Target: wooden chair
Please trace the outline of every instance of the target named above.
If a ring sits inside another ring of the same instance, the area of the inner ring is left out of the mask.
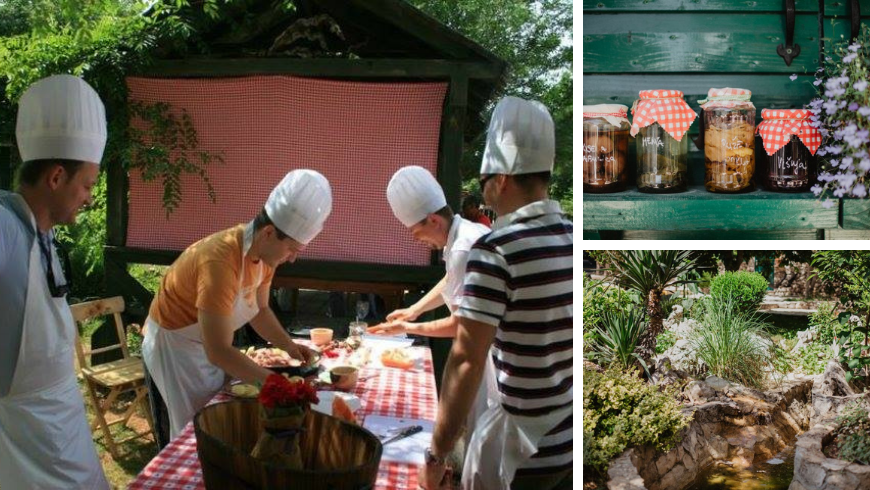
[[[119,343],[101,348],[84,350],[76,328],[76,349],[78,364],[85,381],[96,416],[91,426],[92,433],[100,425],[110,453],[116,461],[120,455],[118,446],[126,442],[154,433],[147,397],[147,388],[144,382],[144,365],[140,358],[130,356],[127,346],[125,329],[120,313],[124,311],[125,304],[122,296],[79,303],[71,306],[73,317],[78,324],[95,318],[109,315],[113,316]],[[136,432],[125,439],[116,441],[109,428],[117,424],[127,425],[137,406],[142,406],[149,426],[148,431]],[[120,394],[131,391],[135,392],[135,398],[124,413],[115,420],[108,422],[106,416]],[[93,354],[121,350],[124,358],[92,367],[90,359]],[[98,397],[97,386],[108,390],[108,395],[104,398]]]

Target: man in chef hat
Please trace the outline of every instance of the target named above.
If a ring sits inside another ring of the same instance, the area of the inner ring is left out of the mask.
[[[554,130],[551,115],[541,103],[508,96],[498,103],[491,118],[480,174],[480,187],[485,200],[499,215],[490,233],[476,243],[469,254],[462,301],[456,312],[460,324],[444,373],[439,411],[422,478],[423,488],[438,488],[444,481],[446,455],[452,450],[481,379],[491,347],[495,361],[499,399],[477,420],[463,467],[463,489],[534,489],[571,488],[572,471],[573,321],[573,224],[565,218],[558,203],[548,199],[548,185],[555,154]]]
[[[395,216],[408,228],[414,239],[435,249],[442,249],[446,267],[446,274],[436,286],[414,304],[407,308],[397,310],[387,315],[387,322],[370,328],[369,333],[388,335],[407,333],[432,337],[455,337],[459,318],[452,314],[459,306],[462,296],[462,284],[469,252],[473,244],[490,230],[486,226],[469,221],[453,213],[438,182],[428,170],[418,166],[407,166],[398,170],[389,182],[386,193],[388,201]],[[475,419],[487,409],[488,399],[495,399],[494,367],[489,362],[485,378],[491,382],[482,382],[476,400],[467,420],[466,433],[470,434],[473,429]],[[442,305],[446,305],[451,312],[450,316],[427,322],[413,323],[419,316]]]
[[[326,178],[316,171],[301,169],[289,172],[271,193],[262,210],[253,221],[213,234],[188,247],[166,272],[145,323],[145,336],[142,349],[160,447],[175,438],[193,417],[223,386],[226,374],[250,383],[263,382],[272,371],[259,366],[232,345],[234,332],[248,322],[259,335],[294,358],[307,362],[313,361],[314,351],[292,341],[269,306],[270,285],[276,268],[284,262],[293,262],[311,240],[319,234],[332,208],[331,188]]]
[[[73,224],[78,210],[91,202],[91,191],[96,182],[107,136],[104,106],[95,90],[77,76],[57,75],[40,80],[30,86],[20,99],[16,127],[16,140],[23,164],[19,170],[17,193],[0,191],[0,311],[5,316],[0,324],[0,487],[12,489],[35,488],[74,488],[107,489],[108,485],[96,454],[81,395],[73,368],[73,347],[76,329],[66,297],[70,287],[55,250],[53,227],[58,224]]]

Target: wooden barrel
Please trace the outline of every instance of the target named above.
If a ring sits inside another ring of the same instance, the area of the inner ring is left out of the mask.
[[[302,434],[300,444],[305,470],[288,470],[264,463],[249,456],[259,436],[259,407],[256,400],[235,400],[206,406],[194,418],[198,457],[201,463],[205,486],[209,489],[277,489],[281,488],[308,489],[358,490],[374,488],[383,448],[379,440],[368,430],[312,410],[305,419],[306,430]]]

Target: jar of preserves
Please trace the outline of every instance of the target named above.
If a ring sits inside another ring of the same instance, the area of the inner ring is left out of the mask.
[[[762,109],[762,120],[757,129],[765,151],[758,151],[759,166],[763,171],[760,178],[766,188],[773,191],[786,192],[806,192],[816,183],[818,171],[818,163],[815,155],[821,143],[821,135],[819,129],[812,126],[810,119],[810,111],[802,109],[789,110],[785,109]]]
[[[627,163],[629,132],[630,126],[627,116],[628,109],[625,105],[609,104],[583,106],[583,191],[590,193],[607,193],[625,190],[628,180]]]
[[[750,90],[731,88],[710,88],[707,99],[699,101],[704,112],[702,126],[705,161],[705,187],[709,192],[735,193],[754,189],[753,177],[755,170],[755,121],[756,109],[750,100],[751,94]]]
[[[688,105],[683,98],[683,92],[675,90],[640,90],[639,98],[632,107],[633,121],[630,134],[636,138],[637,158],[637,180],[638,190],[642,192],[659,193],[679,192],[686,190],[688,181],[687,170],[688,130],[697,115]]]

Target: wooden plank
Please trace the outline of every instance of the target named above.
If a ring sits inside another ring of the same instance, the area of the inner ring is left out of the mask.
[[[300,260],[292,264],[284,264],[277,269],[276,275],[292,276],[335,281],[339,280],[352,281],[428,284],[437,283],[444,274],[444,265],[412,266],[314,260]],[[109,246],[103,249],[106,259],[124,263],[141,263],[161,265],[170,265],[182,252]]]
[[[782,194],[759,190],[744,194],[733,195],[709,193],[700,186],[692,186],[686,193],[658,195],[640,193],[635,189],[616,194],[594,195],[585,194],[583,200],[583,228],[587,230],[778,230],[836,228],[838,224],[838,207],[826,209],[809,193],[793,194]]]
[[[304,59],[282,58],[190,58],[182,60],[167,60],[157,61],[145,71],[135,75],[145,77],[215,77],[261,75],[291,75],[321,77],[373,78],[444,78],[456,75],[463,75],[476,79],[498,80],[504,68],[494,63],[420,59],[342,59],[322,58]]]
[[[844,198],[842,201],[842,216],[841,227],[845,230],[870,230],[870,199],[864,200],[849,198]]]
[[[640,231],[630,230],[622,233],[620,239],[629,240],[815,240],[824,238],[824,230],[785,230],[781,231],[757,230],[724,231],[716,230],[678,231]]]
[[[797,14],[794,42],[802,46],[802,53],[788,67],[776,51],[776,47],[784,42],[783,16],[779,14],[659,14],[625,13],[616,14],[584,15],[583,49],[585,73],[685,72],[796,73],[812,74],[816,68],[818,32],[817,16],[813,14]]]
[[[826,17],[831,16],[838,16],[848,19],[850,14],[850,0],[824,0],[824,12]],[[866,0],[859,0],[859,5],[862,19],[866,17],[870,17],[870,1]]]
[[[784,12],[784,5],[782,0],[645,0],[641,1],[633,0],[584,0],[583,5],[584,14],[596,12],[635,12],[639,11],[650,12],[693,12],[697,11],[710,12],[732,12],[736,11],[749,12]],[[795,0],[796,11],[800,13],[816,13],[818,9],[818,0]],[[843,0],[827,0],[827,4],[842,3]]]
[[[870,231],[866,230],[852,230],[835,229],[831,230],[825,230],[825,239],[832,240],[870,240]]]
[[[790,74],[748,74],[734,73],[712,74],[610,74],[606,75],[583,73],[583,104],[622,104],[630,107],[638,97],[640,90],[665,88],[684,91],[686,100],[695,111],[700,113],[701,109],[697,101],[705,98],[709,89],[715,87],[737,87],[752,90],[752,101],[758,110],[757,119],[762,108],[800,108],[815,96],[814,75],[800,75],[793,81],[789,79]]]

